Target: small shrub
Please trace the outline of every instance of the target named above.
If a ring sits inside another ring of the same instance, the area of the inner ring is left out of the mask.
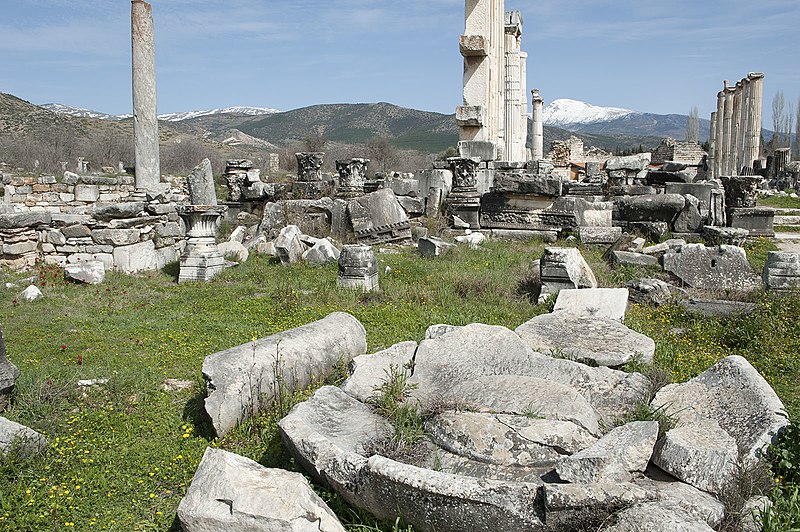
[[[773,474],[778,482],[793,484],[800,484],[800,427],[796,424],[792,424],[783,431],[777,443],[774,445],[769,446],[767,454],[771,462]]]
[[[406,368],[392,365],[388,371],[386,380],[378,387],[368,401],[374,408],[376,412],[391,421],[395,430],[394,435],[389,439],[374,443],[372,451],[393,458],[413,458],[415,453],[414,446],[422,441],[425,437],[424,418],[416,405],[412,405],[407,402],[412,390],[417,386],[408,383],[409,373]]]

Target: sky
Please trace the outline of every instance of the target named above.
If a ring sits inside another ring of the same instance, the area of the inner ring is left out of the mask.
[[[458,49],[458,37],[464,30],[464,0],[151,0],[155,16],[159,114],[242,105],[288,110],[322,103],[359,103],[384,101],[406,107],[452,114],[461,101],[463,62]],[[772,98],[779,89],[795,106],[800,96],[800,55],[796,52],[800,13],[800,0],[505,0],[505,10],[521,10],[524,19],[523,49],[528,52],[528,88],[539,87],[546,103],[559,98],[571,98],[594,104],[662,114],[687,114],[694,105],[708,119],[725,78],[735,82],[752,71],[765,71],[764,122],[770,128]],[[0,0],[0,90],[38,104],[56,102],[113,114],[130,113],[130,2],[126,0]]]

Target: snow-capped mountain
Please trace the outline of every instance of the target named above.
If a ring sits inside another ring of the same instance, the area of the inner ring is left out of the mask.
[[[226,108],[201,111],[196,111],[176,113],[158,115],[158,119],[166,121],[177,122],[200,117],[221,114],[240,114],[252,116],[270,115],[281,112],[280,110],[269,108],[252,107],[242,106],[235,106]]]
[[[55,113],[81,118],[92,118],[106,120],[119,120],[123,118],[117,116],[81,108],[55,103],[41,104],[40,107]]]
[[[280,112],[279,110],[270,108],[239,106],[232,107],[200,111],[164,114],[158,116],[159,120],[174,122],[178,122],[199,117],[221,114],[238,114],[252,116],[258,116],[274,114]],[[112,115],[82,108],[74,107],[62,104],[52,103],[39,105],[43,108],[58,114],[62,114],[82,118],[93,118],[105,120],[123,120],[133,116],[129,114],[123,115]]]
[[[568,99],[557,99],[548,104],[543,111],[543,121],[545,125],[564,128],[568,126],[582,124],[590,124],[615,120],[627,116],[641,114],[635,111],[619,108],[595,106],[584,102]]]

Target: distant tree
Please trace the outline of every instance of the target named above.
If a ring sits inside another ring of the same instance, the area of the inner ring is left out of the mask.
[[[459,154],[458,149],[452,146],[443,151],[436,155],[436,161],[443,161],[449,158],[453,157],[457,157]]]
[[[366,147],[369,158],[386,174],[388,168],[397,162],[397,149],[384,137],[376,137],[369,141]]]
[[[309,152],[322,152],[327,144],[328,140],[323,134],[318,131],[315,131],[303,139],[303,143],[306,151]]]
[[[687,123],[686,140],[689,142],[699,142],[699,133],[700,129],[699,114],[699,110],[695,105],[691,110],[688,116]]]

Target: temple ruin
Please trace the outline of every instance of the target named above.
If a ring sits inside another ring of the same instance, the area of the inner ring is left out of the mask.
[[[712,178],[735,175],[753,175],[756,161],[761,156],[761,141],[764,73],[751,73],[733,86],[728,86],[728,80],[724,81],[723,89],[717,94],[717,111],[711,115],[711,125],[709,167]]]
[[[137,190],[153,190],[161,182],[159,141],[157,112],[156,79],[154,33],[154,23],[151,5],[143,0],[132,0],[131,6],[132,36],[132,82],[136,184]]]

